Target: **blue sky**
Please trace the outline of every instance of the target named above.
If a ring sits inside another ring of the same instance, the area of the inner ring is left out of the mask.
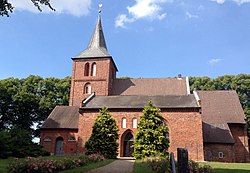
[[[72,62],[71,58],[86,48],[96,23],[98,12],[98,4],[102,3],[102,22],[109,53],[113,56],[119,71],[117,76],[144,77],[174,77],[180,73],[184,76],[204,76],[215,77],[230,74],[250,73],[250,0],[101,0],[51,0],[51,4],[58,11],[54,12],[43,6],[43,13],[38,12],[28,0],[10,0],[16,8],[9,18],[5,17],[0,17],[0,52],[0,79],[11,77],[23,78],[32,75],[38,75],[44,77],[57,77],[61,78],[71,75]]]

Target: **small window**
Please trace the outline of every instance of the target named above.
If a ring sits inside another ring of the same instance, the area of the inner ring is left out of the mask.
[[[122,118],[122,128],[126,128],[126,118]]]
[[[67,140],[70,142],[76,141],[75,137],[71,137]]]
[[[135,118],[133,118],[132,122],[132,126],[133,128],[137,128],[137,119]]]
[[[84,76],[89,76],[89,63],[86,63],[84,67]]]
[[[218,152],[219,158],[224,158],[224,156],[223,152],[219,152],[219,154]]]
[[[93,63],[91,69],[91,76],[96,76],[96,63]]]
[[[84,94],[91,94],[91,87],[90,83],[87,83],[84,88]]]
[[[44,142],[51,142],[53,140],[51,138],[47,136],[47,137],[44,138]]]

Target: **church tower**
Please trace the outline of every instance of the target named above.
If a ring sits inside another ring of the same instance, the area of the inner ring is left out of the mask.
[[[77,106],[81,107],[84,99],[88,97],[92,94],[106,96],[110,95],[111,90],[113,81],[116,77],[117,68],[115,63],[112,57],[108,52],[102,27],[100,14],[99,13],[97,22],[93,33],[90,41],[87,48],[82,52],[78,55],[72,59],[73,63],[71,86],[69,106]]]

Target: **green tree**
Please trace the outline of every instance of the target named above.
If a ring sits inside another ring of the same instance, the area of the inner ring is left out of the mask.
[[[167,157],[168,155],[169,140],[168,137],[168,128],[164,123],[163,118],[160,113],[160,109],[154,107],[152,102],[150,101],[147,106],[143,109],[143,114],[140,118],[138,125],[137,131],[135,137],[134,146],[134,157],[137,159],[142,159],[148,157],[154,157],[158,156],[163,157]]]
[[[7,158],[10,154],[11,156],[11,147],[12,149],[11,144],[12,144],[11,142],[11,138],[9,132],[8,132],[5,130],[0,130],[0,158]]]
[[[0,0],[0,14],[1,16],[5,16],[9,17],[9,13],[12,13],[14,8],[12,4],[8,1],[10,0]],[[55,9],[51,6],[50,1],[51,0],[30,0],[34,5],[35,6],[37,7],[39,11],[42,11],[40,7],[40,5],[44,5],[48,6],[51,10],[55,11]]]
[[[111,116],[106,107],[105,107],[100,110],[100,111],[94,123],[91,136],[85,145],[86,149],[87,149],[86,154],[92,154],[97,153],[101,154],[106,158],[115,158],[117,157],[118,143],[117,144],[118,136],[118,127],[114,118]]]

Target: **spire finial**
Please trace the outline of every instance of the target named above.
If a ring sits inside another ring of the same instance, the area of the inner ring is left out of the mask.
[[[100,2],[99,7],[99,11],[98,9],[99,16],[101,14],[102,10],[102,4]]]

